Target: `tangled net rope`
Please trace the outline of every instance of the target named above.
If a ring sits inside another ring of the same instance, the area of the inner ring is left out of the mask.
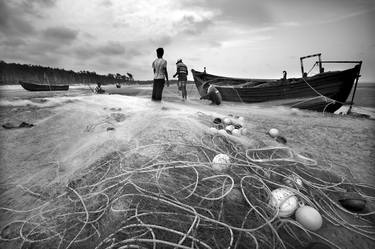
[[[160,143],[144,145],[125,151],[115,151],[81,172],[73,179],[55,196],[41,204],[28,210],[18,210],[2,207],[2,211],[21,217],[2,227],[0,240],[4,243],[16,242],[19,248],[225,248],[300,248],[314,238],[323,240],[335,247],[340,248],[335,243],[314,232],[308,231],[292,218],[280,218],[277,210],[268,204],[272,188],[285,187],[296,194],[301,201],[319,210],[326,222],[342,227],[374,241],[374,225],[368,219],[374,212],[355,214],[341,207],[335,199],[336,194],[354,190],[371,202],[375,200],[374,187],[350,182],[347,178],[333,174],[314,160],[299,154],[286,147],[276,147],[264,149],[247,149],[222,136],[205,135],[197,143]],[[231,157],[231,165],[227,170],[219,172],[212,169],[212,158],[219,153],[225,153]],[[282,180],[294,174],[302,179],[303,185],[287,186]]]

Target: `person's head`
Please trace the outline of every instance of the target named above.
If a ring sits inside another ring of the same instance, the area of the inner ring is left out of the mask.
[[[157,48],[156,50],[157,56],[158,58],[162,58],[164,54],[164,49],[162,48]]]
[[[176,63],[177,64],[183,61],[181,60],[183,59],[178,59]]]
[[[100,87],[101,85],[100,81],[99,83],[98,81],[97,86]]]

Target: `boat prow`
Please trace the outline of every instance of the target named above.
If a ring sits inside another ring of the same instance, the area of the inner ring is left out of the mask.
[[[192,70],[195,83],[199,93],[202,97],[207,95],[207,91],[210,85],[214,86],[220,93],[223,101],[228,101],[252,103],[274,101],[278,101],[284,105],[291,106],[296,108],[313,110],[317,111],[334,112],[340,108],[346,101],[349,96],[354,84],[357,85],[362,62],[360,61],[320,61],[320,54],[309,56],[301,57],[302,78],[286,78],[286,73],[284,73],[284,77],[280,79],[254,79],[236,78],[220,76]],[[316,62],[320,69],[318,74],[309,77],[303,70],[302,60],[314,56],[319,56],[319,61]],[[347,70],[324,72],[322,65],[324,63],[355,63],[355,66]]]

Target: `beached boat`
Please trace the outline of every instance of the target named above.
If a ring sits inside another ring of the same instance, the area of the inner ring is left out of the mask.
[[[317,111],[334,112],[340,108],[346,101],[355,82],[355,87],[350,104],[352,105],[362,63],[361,61],[321,61],[321,54],[315,54],[299,58],[301,59],[302,78],[286,78],[286,71],[283,78],[279,79],[244,79],[218,76],[193,70],[192,72],[197,89],[202,97],[207,96],[207,90],[210,85],[214,86],[220,93],[223,101],[245,102],[250,103],[271,101],[278,105],[284,105],[291,106],[296,108],[313,110]],[[319,73],[315,75],[309,76],[304,72],[303,63],[303,59],[318,56],[319,60],[315,62],[314,66],[319,66]],[[323,63],[352,63],[356,66],[346,70],[324,72]]]
[[[29,91],[65,91],[69,89],[69,85],[57,85],[43,84],[39,84],[22,81],[19,81],[19,82],[23,88]]]

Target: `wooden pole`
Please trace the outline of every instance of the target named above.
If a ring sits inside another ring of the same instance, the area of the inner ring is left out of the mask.
[[[321,58],[321,54],[318,55],[319,65],[319,73],[322,73],[322,65]]]
[[[301,56],[300,60],[301,68],[302,75],[302,79],[304,76],[304,72],[303,63],[303,59]]]
[[[354,104],[353,100],[354,102],[354,99],[357,87],[358,82],[360,75],[360,71],[362,63],[362,60],[361,62],[360,60],[359,65],[356,65],[359,67],[358,70],[356,78],[355,85],[351,101],[349,109],[347,113],[348,114],[352,113],[351,112],[352,106]]]

